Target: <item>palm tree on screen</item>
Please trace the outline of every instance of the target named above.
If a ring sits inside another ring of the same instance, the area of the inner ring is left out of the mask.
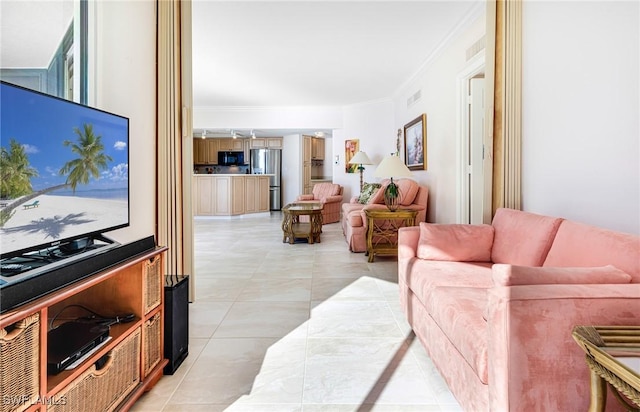
[[[12,199],[20,196],[29,195],[32,191],[31,178],[38,176],[37,170],[30,166],[29,159],[23,146],[16,140],[12,138],[8,149],[4,147],[0,148],[0,198],[5,199]]]
[[[101,136],[96,136],[93,131],[93,126],[90,124],[84,124],[82,129],[74,128],[74,132],[78,137],[76,144],[69,140],[65,140],[63,144],[70,147],[72,152],[79,156],[77,158],[67,162],[60,170],[60,175],[67,175],[66,185],[70,185],[74,193],[78,184],[87,184],[90,177],[99,178],[101,170],[107,169],[107,163],[113,159],[104,153],[104,147]]]

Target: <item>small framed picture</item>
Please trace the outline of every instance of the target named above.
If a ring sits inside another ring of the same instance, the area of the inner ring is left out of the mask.
[[[359,139],[351,139],[345,141],[345,173],[356,173],[358,170],[358,164],[350,164],[349,162],[353,157],[359,150]]]
[[[410,170],[427,170],[427,156],[426,133],[426,114],[423,114],[404,126],[405,163]]]

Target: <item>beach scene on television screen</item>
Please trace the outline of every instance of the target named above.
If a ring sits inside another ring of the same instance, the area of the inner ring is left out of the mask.
[[[0,234],[2,254],[89,233],[94,233],[128,223],[128,119],[45,96],[26,93],[22,90],[3,87],[1,96],[2,114],[0,125],[0,172],[2,176],[0,183]]]

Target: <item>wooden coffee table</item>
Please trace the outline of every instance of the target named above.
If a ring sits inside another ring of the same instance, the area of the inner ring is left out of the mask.
[[[571,333],[574,339],[586,353],[586,362],[590,370],[590,378],[591,394],[589,412],[605,411],[607,392],[607,382],[614,388],[613,392],[616,397],[624,406],[628,410],[640,410],[640,374],[623,363],[620,358],[640,358],[640,326],[576,326]],[[621,395],[629,399],[632,403],[625,400]]]
[[[322,242],[320,237],[322,230],[322,213],[323,205],[320,203],[291,203],[282,208],[283,216],[282,226],[283,236],[283,243],[288,241],[289,244],[294,244],[296,239],[307,239],[309,244],[318,243]],[[309,216],[309,222],[300,222],[300,216]]]

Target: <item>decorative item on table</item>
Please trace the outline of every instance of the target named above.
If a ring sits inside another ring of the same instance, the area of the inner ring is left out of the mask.
[[[363,165],[372,165],[373,163],[368,157],[366,153],[362,151],[358,151],[348,163],[358,165],[360,166],[356,166],[360,173],[360,190],[362,193],[363,183],[363,173],[364,169]]]
[[[385,204],[390,211],[394,211],[398,209],[401,194],[398,186],[393,181],[393,177],[407,177],[411,176],[411,172],[407,166],[403,162],[400,157],[392,154],[383,159],[376,169],[375,177],[390,178],[390,182],[385,189],[384,194],[384,198]]]
[[[426,114],[423,114],[404,126],[405,163],[410,170],[427,170],[426,135]]]
[[[357,165],[349,163],[351,160],[359,150],[359,139],[345,140],[345,173],[355,173],[357,169]]]

